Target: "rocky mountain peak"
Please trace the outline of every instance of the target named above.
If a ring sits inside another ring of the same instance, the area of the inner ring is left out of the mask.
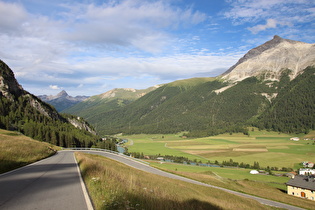
[[[73,97],[69,95],[68,94],[65,90],[63,90],[56,95],[39,95],[38,97],[42,100],[54,106],[59,112],[64,110],[84,100],[90,97],[86,96],[79,96]]]
[[[310,44],[302,42],[286,39],[284,39],[279,36],[275,35],[272,39],[261,45],[248,51],[239,61],[225,72],[222,76],[225,79],[233,81],[237,81],[242,80],[248,77],[255,76],[266,73],[272,77],[266,79],[278,79],[280,75],[282,70],[287,69],[293,70],[292,79],[301,71],[307,67],[315,64],[315,44]]]
[[[23,88],[21,86],[17,81],[15,78],[13,71],[1,60],[0,61],[0,94],[8,98],[12,99],[14,95],[16,97],[17,97],[23,94],[24,92]]]
[[[69,96],[67,92],[64,90],[63,90],[55,96],[57,97],[55,98],[65,97]]]

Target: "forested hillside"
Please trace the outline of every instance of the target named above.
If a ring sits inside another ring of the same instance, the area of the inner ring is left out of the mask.
[[[141,90],[129,88],[116,88],[102,94],[93,96],[63,111],[64,113],[68,113],[76,115],[79,115],[85,119],[89,119],[95,115],[97,115],[104,110],[110,111],[119,108],[121,108],[134,101],[153,90],[154,90],[158,87],[156,86]]]
[[[86,127],[79,129],[69,122],[69,120],[75,121],[78,120],[76,116],[69,116],[61,115],[52,107],[26,91],[18,84],[11,69],[6,64],[0,60],[0,128],[11,130],[16,130],[28,136],[38,140],[48,142],[56,145],[65,147],[84,146],[89,147],[96,143],[99,137],[85,129],[89,125],[85,122]]]
[[[277,97],[273,101],[270,108],[261,116],[257,124],[258,127],[270,129],[276,131],[290,133],[307,133],[311,130],[315,130],[315,67],[308,67],[306,70],[292,81],[289,80],[289,75],[285,74],[283,76],[282,83],[279,84],[279,92]]]
[[[290,133],[307,133],[310,129],[314,129],[315,80],[313,71],[315,63],[314,56],[315,45],[274,36],[274,38],[257,47],[250,50],[234,65],[221,75],[215,78],[195,78],[177,81],[163,85],[138,99],[130,101],[111,97],[111,101],[102,101],[99,96],[94,98],[94,102],[80,103],[72,109],[68,111],[86,118],[101,134],[128,133],[172,133],[186,131],[186,136],[203,136],[214,135],[225,132],[241,132],[248,134],[247,126],[256,126],[260,128]],[[104,94],[110,95],[114,93],[115,89]]]
[[[310,67],[302,74],[290,82],[290,70],[283,70],[280,80],[266,80],[264,72],[256,77],[250,77],[237,83],[231,84],[217,78],[197,78],[173,82],[162,86],[131,103],[121,108],[110,110],[103,110],[103,112],[91,113],[89,118],[89,122],[94,125],[101,134],[128,133],[173,133],[185,131],[187,136],[203,136],[214,135],[226,132],[242,132],[247,134],[247,126],[253,126],[286,132],[307,132],[308,129],[314,129],[314,97],[315,89],[314,68]]]
[[[223,92],[218,94],[214,91],[216,90],[228,85],[228,84],[213,78],[208,80],[200,79],[200,83],[195,83],[196,79],[179,82],[169,83],[146,95],[123,108],[107,112],[99,113],[94,118],[90,118],[89,121],[96,126],[97,130],[103,133],[116,133],[120,132],[129,133],[172,133],[182,131],[189,131],[195,135],[211,135],[223,132],[233,132],[244,131],[244,122],[260,112],[262,108],[268,104],[268,100],[264,97],[256,93],[259,86],[264,86],[257,79],[253,78],[245,80]]]

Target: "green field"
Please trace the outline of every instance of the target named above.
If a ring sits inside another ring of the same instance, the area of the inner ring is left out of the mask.
[[[176,135],[172,134],[165,135],[161,134],[150,135],[146,134],[126,136],[121,137],[131,140],[127,146],[129,152],[141,152],[145,155],[166,155],[183,156],[193,160],[197,159],[199,161],[206,162],[208,161],[215,162],[216,160],[220,162],[232,160],[236,162],[248,164],[252,165],[254,161],[259,162],[261,167],[268,167],[266,166],[282,168],[282,167],[298,169],[298,164],[304,161],[310,161],[315,162],[315,149],[314,140],[307,141],[303,140],[304,136],[299,136],[301,140],[296,142],[288,140],[293,136],[285,134],[280,134],[275,132],[259,131],[256,129],[252,129],[249,136],[241,134],[225,134],[209,137],[193,139],[188,139],[182,138],[180,134]],[[315,132],[311,132],[307,137],[314,136]]]
[[[139,152],[145,155],[166,155],[183,156],[193,160],[200,160],[204,163],[209,161],[213,163],[217,160],[220,163],[231,159],[235,162],[243,163],[253,165],[254,162],[259,162],[260,167],[292,168],[296,170],[301,167],[300,162],[307,161],[315,162],[315,145],[314,140],[304,140],[304,138],[315,138],[315,131],[310,132],[308,135],[299,135],[300,141],[291,141],[290,138],[294,135],[281,134],[274,132],[260,131],[257,129],[250,129],[249,135],[237,134],[224,134],[210,137],[191,139],[181,137],[181,134],[170,134],[166,135],[160,134],[150,135],[146,134],[126,136],[117,136],[129,140],[126,146],[129,152]],[[262,175],[253,175],[248,172],[252,169],[220,167],[211,167],[188,165],[165,162],[160,162],[156,160],[148,160],[152,166],[183,176],[188,177],[206,183],[270,199],[303,207],[307,209],[314,209],[314,202],[290,196],[286,194],[286,182],[290,179],[282,175],[285,171],[271,171],[280,176]]]
[[[188,165],[168,163],[163,163],[163,164],[156,162],[151,162],[150,165],[168,171],[175,173],[178,171],[192,173],[197,174],[201,174],[211,176],[215,178],[220,181],[224,182],[226,180],[249,180],[264,183],[268,185],[277,187],[277,188],[282,190],[286,190],[286,186],[285,184],[289,179],[288,177],[282,176],[253,175],[249,173],[251,169],[233,168],[211,167],[204,167]]]

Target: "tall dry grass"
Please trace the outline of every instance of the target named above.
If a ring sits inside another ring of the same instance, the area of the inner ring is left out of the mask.
[[[220,190],[192,184],[151,174],[141,171],[104,157],[88,154],[80,153],[76,153],[76,157],[78,161],[82,175],[92,199],[95,209],[155,209],[159,210],[172,209],[198,210],[207,209],[271,209],[262,205],[255,201],[230,194]]]
[[[25,136],[15,132],[3,130],[0,130],[0,174],[34,162],[52,155],[55,153],[53,147],[47,143],[37,141]]]

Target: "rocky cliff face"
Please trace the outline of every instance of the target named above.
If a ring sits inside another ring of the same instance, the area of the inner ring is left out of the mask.
[[[4,62],[0,60],[0,91],[1,95],[9,99],[13,99],[13,97],[18,97],[23,94],[25,93],[21,86],[19,85],[14,76],[14,74],[11,70]]]
[[[97,135],[97,134],[93,128],[91,128],[91,126],[85,121],[81,119],[83,118],[77,117],[78,118],[71,117],[73,118],[68,117],[70,118],[67,118],[70,123],[77,128],[79,128],[79,129],[87,131],[93,134],[93,135]]]
[[[59,115],[57,111],[53,109],[49,106],[41,101],[35,96],[24,90],[20,84],[16,80],[13,72],[4,62],[0,60],[0,97],[4,97],[14,102],[20,97],[26,98],[29,102],[29,104],[37,110],[42,114],[53,119],[55,119],[62,120],[63,118]]]
[[[77,118],[73,116],[65,118],[58,113],[55,109],[35,96],[24,90],[20,84],[16,80],[13,72],[4,62],[0,60],[0,99],[3,97],[10,101],[10,103],[22,105],[19,99],[21,98],[29,104],[40,113],[45,116],[57,121],[58,120],[71,123],[74,126],[81,129],[81,130],[85,130],[93,134],[96,134],[94,130],[81,118]],[[59,94],[59,97],[69,97],[67,93],[64,91]]]
[[[234,65],[223,74],[222,73],[222,77],[227,80],[235,81],[239,81],[252,76],[258,76],[263,74],[265,79],[278,80],[282,70],[287,69],[292,70],[291,79],[295,78],[302,70],[309,66],[315,65],[315,44],[310,44],[291,40],[282,38],[275,35],[273,39],[251,50],[246,54]]]

